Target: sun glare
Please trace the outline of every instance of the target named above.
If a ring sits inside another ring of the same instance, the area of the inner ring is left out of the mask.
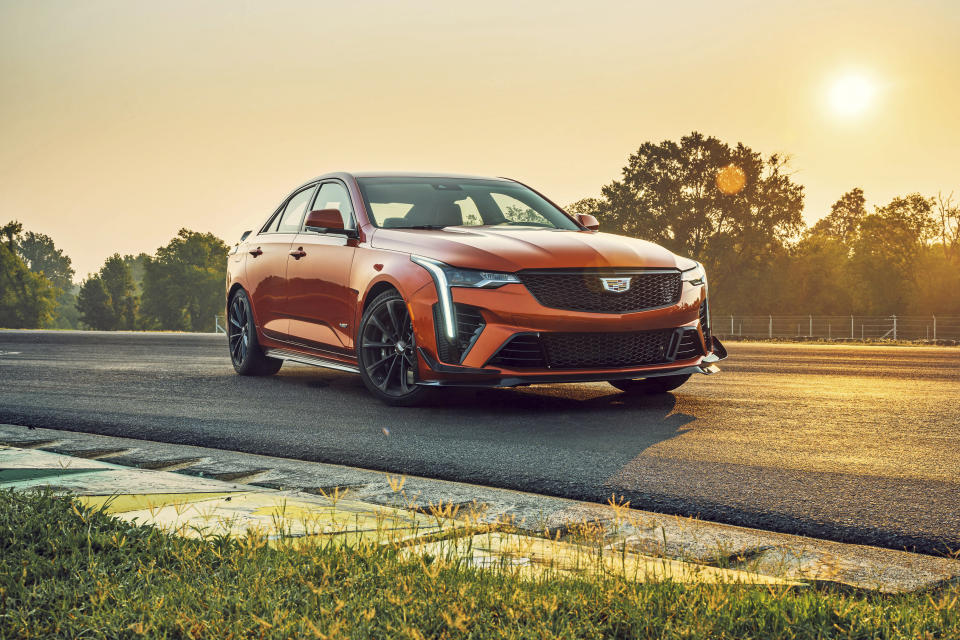
[[[830,87],[829,98],[830,104],[834,112],[843,116],[850,116],[857,115],[865,111],[872,103],[877,90],[872,81],[866,76],[859,74],[849,74],[837,78]]]

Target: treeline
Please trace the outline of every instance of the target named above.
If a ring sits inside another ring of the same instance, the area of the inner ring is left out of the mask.
[[[863,190],[855,187],[845,194],[810,228],[803,223],[803,187],[793,181],[786,158],[778,154],[764,157],[742,144],[733,146],[695,132],[679,140],[643,144],[629,159],[620,178],[601,188],[602,197],[579,200],[567,210],[596,215],[603,230],[643,238],[703,262],[707,268],[713,308],[716,313],[759,314],[872,315],[960,315],[960,207],[949,197],[908,194],[868,211]]]
[[[695,132],[678,140],[643,144],[629,158],[620,178],[601,188],[602,197],[579,200],[567,210],[598,216],[602,230],[646,239],[703,262],[708,270],[713,312],[744,314],[885,315],[960,315],[960,207],[949,197],[908,194],[868,211],[864,191],[855,187],[842,196],[811,228],[803,223],[804,188],[793,180],[786,157],[776,153],[765,157],[742,144],[731,145]],[[153,329],[212,332],[215,314],[222,313],[227,247],[220,238],[183,229],[153,256],[116,254],[107,259],[100,271],[75,286],[71,262],[46,235],[26,231],[15,221],[0,228],[0,327],[35,328]]]
[[[226,272],[227,245],[215,235],[181,229],[177,236],[151,256],[143,253],[136,256],[115,254],[107,259],[98,272],[90,275],[79,285],[72,284],[74,273],[70,258],[57,249],[49,236],[24,231],[21,223],[11,222],[0,229],[0,328],[86,328],[102,330],[147,330],[214,331],[214,315],[223,313],[223,290]]]

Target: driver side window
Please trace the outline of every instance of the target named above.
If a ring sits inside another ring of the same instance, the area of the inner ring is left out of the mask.
[[[355,229],[353,210],[349,195],[345,187],[338,182],[328,182],[321,185],[311,211],[326,209],[336,209],[340,211],[341,216],[343,223],[345,229]]]
[[[278,216],[278,220],[272,231],[282,233],[296,233],[299,229],[315,186],[310,186],[298,192],[290,198],[282,214]]]

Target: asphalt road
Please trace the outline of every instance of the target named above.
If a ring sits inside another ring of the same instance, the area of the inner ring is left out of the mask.
[[[436,407],[409,409],[387,408],[369,397],[357,376],[287,363],[274,378],[254,379],[233,375],[223,336],[60,332],[0,332],[0,422],[197,445],[476,483],[599,502],[617,494],[639,508],[830,539],[937,553],[960,546],[960,348],[731,343],[722,374],[698,377],[671,395],[631,399],[605,383],[452,392]]]

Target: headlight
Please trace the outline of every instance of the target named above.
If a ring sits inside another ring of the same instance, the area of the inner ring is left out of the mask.
[[[509,283],[520,283],[519,279],[514,274],[508,273],[459,269],[443,265],[449,286],[453,286],[483,288],[496,288]]]
[[[443,314],[444,326],[445,333],[450,340],[455,340],[457,333],[457,326],[454,307],[450,291],[450,287],[496,288],[511,283],[519,283],[520,281],[515,274],[464,269],[459,269],[433,259],[419,256],[411,255],[411,261],[427,269],[434,281]]]
[[[688,282],[693,285],[697,286],[705,284],[707,279],[705,270],[700,263],[696,263],[696,266],[690,269],[681,272],[681,280],[684,282]]]

